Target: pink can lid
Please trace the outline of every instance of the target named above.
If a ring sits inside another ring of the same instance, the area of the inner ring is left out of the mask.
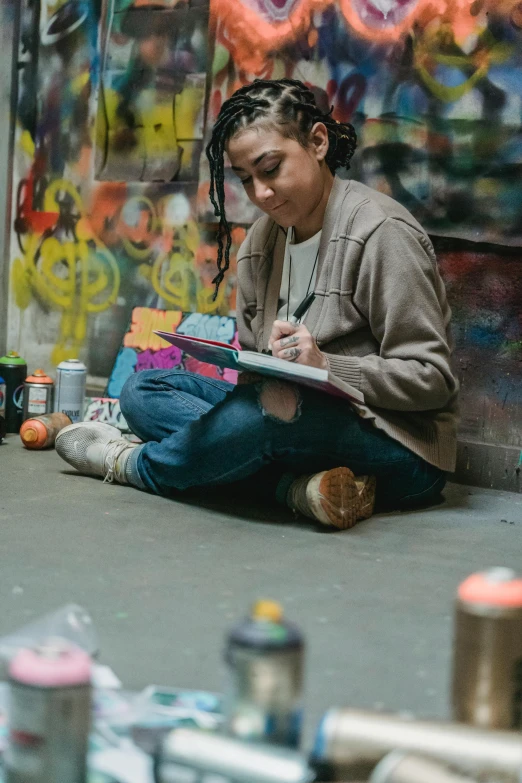
[[[458,598],[467,603],[516,608],[522,608],[522,579],[512,570],[508,568],[498,567],[482,572],[473,574],[461,583],[458,589]]]
[[[92,663],[89,655],[82,650],[61,639],[50,639],[44,643],[34,648],[21,649],[13,659],[9,667],[9,675],[13,680],[28,685],[44,687],[76,686],[90,683]]]

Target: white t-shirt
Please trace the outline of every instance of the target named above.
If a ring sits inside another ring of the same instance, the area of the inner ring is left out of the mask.
[[[277,317],[280,320],[287,320],[287,312],[290,317],[307,294],[314,291],[317,273],[317,261],[322,229],[303,243],[293,243],[294,229],[290,228],[287,233],[284,262]],[[288,294],[289,284],[290,258],[291,264],[290,299]],[[306,313],[301,320],[301,324],[306,318]]]

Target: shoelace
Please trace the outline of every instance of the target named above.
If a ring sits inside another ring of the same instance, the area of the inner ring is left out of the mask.
[[[131,444],[124,440],[115,439],[109,441],[106,445],[106,455],[104,459],[106,474],[103,483],[112,483],[119,478],[117,467],[117,461],[123,452],[131,448]]]

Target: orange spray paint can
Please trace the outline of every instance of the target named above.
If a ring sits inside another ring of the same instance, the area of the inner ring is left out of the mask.
[[[24,385],[23,408],[23,417],[24,421],[32,416],[37,416],[46,414],[52,412],[54,382],[42,369],[37,369],[34,373],[25,379]]]
[[[62,429],[72,423],[71,419],[66,415],[62,413],[55,413],[29,419],[24,422],[20,430],[20,436],[25,447],[32,450],[40,450],[54,446],[57,435]]]

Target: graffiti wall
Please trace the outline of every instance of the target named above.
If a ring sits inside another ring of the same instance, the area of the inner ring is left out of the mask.
[[[107,385],[107,394],[112,398],[119,398],[123,385],[131,374],[143,370],[179,368],[212,378],[224,380],[230,383],[236,383],[237,379],[236,371],[201,362],[185,353],[178,348],[168,344],[154,331],[166,331],[226,343],[234,347],[239,347],[235,319],[227,316],[207,315],[199,313],[184,314],[177,311],[138,307],[133,310],[129,331],[125,334]]]
[[[211,283],[216,271],[215,219],[208,200],[209,175],[203,148],[221,104],[234,89],[256,77],[296,77],[310,84],[333,117],[354,123],[360,143],[349,174],[405,203],[436,240],[455,315],[458,365],[467,406],[462,431],[479,439],[499,437],[512,445],[521,445],[522,303],[522,5],[519,0],[209,0],[122,0],[23,0],[23,29],[19,50],[20,83],[17,118],[15,200],[10,266],[9,342],[30,360],[51,367],[67,356],[81,355],[93,376],[109,377],[120,350],[135,308],[151,308],[225,319],[235,313],[235,253],[256,214],[229,170],[224,181],[229,217],[234,225],[232,267],[216,301]],[[138,346],[140,358],[151,349]]]
[[[197,3],[72,0],[24,0],[22,33],[19,52],[20,79],[17,124],[13,234],[11,243],[9,345],[17,345],[29,363],[45,363],[50,369],[68,356],[82,356],[93,376],[108,378],[133,309],[137,305],[224,316],[235,311],[235,254],[246,233],[244,226],[234,228],[231,274],[214,302],[212,280],[216,273],[215,227],[198,221],[197,206],[200,161],[203,142],[208,61],[208,4]]]

